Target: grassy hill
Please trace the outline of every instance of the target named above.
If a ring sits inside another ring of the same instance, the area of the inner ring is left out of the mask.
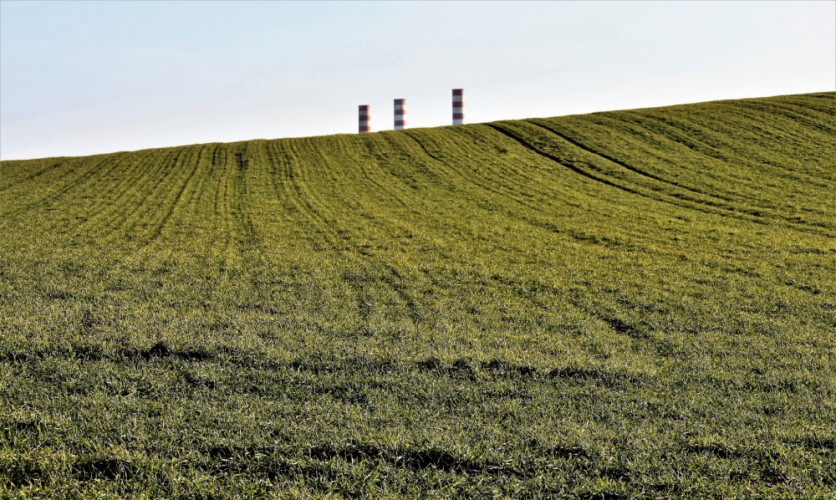
[[[292,495],[445,496],[832,496],[836,490],[836,92],[394,132],[199,145],[82,157],[1,162],[0,169],[0,495],[253,496],[282,492]]]

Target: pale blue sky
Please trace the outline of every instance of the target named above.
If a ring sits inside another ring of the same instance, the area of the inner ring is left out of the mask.
[[[406,98],[408,128],[450,124],[450,89],[465,88],[466,123],[540,116],[551,116],[722,99],[836,90],[836,5],[835,1],[473,2],[126,2],[43,2],[0,0],[0,159],[88,154],[186,144],[356,132],[358,104],[371,104],[373,130],[391,130],[393,98]]]

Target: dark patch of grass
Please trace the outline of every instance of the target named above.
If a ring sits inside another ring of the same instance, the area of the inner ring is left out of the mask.
[[[74,298],[73,294],[64,290],[53,290],[46,293],[46,297],[51,300],[68,300]]]
[[[601,469],[600,472],[601,476],[612,480],[621,482],[624,481],[630,481],[632,476],[630,471],[628,468],[621,466],[609,466]]]
[[[836,439],[828,438],[808,437],[801,440],[799,443],[806,448],[820,452],[820,453],[829,455],[836,451]]]
[[[195,467],[217,477],[241,474],[273,481],[302,476],[308,480],[312,480],[316,490],[321,492],[329,489],[318,482],[324,479],[326,481],[335,479],[335,474],[332,469],[320,463],[302,463],[297,459],[282,454],[282,450],[274,446],[240,446],[216,445],[204,450],[203,454],[207,457],[207,461]]]
[[[709,454],[723,459],[738,458],[745,456],[745,454],[724,445],[716,443],[701,443],[697,444],[690,444],[684,448],[688,453],[699,454]]]
[[[621,500],[627,498],[627,496],[618,493],[606,491],[601,492],[585,492],[578,495],[578,498],[584,500]]]
[[[433,469],[444,471],[450,473],[462,473],[499,475],[517,473],[494,463],[476,461],[455,455],[445,450],[434,447],[419,449],[415,449],[399,447],[380,447],[362,443],[352,442],[345,446],[337,447],[330,445],[321,445],[310,449],[309,455],[319,460],[327,461],[337,457],[348,462],[383,462],[398,468],[406,468],[418,471]]]
[[[644,380],[643,376],[635,374],[627,374],[600,369],[590,369],[570,367],[561,367],[549,371],[547,375],[549,378],[573,381],[591,381],[603,384],[608,387],[617,387],[625,384],[636,385],[642,384]]]
[[[146,361],[171,358],[187,361],[205,361],[213,359],[215,355],[206,349],[186,349],[182,350],[172,349],[166,342],[158,342],[148,348],[140,349],[131,347],[119,349],[107,349],[101,345],[93,344],[77,344],[67,348],[21,351],[8,351],[0,354],[0,360],[15,363],[24,363],[39,360],[58,358],[76,359],[82,361],[98,361],[107,360],[116,362],[124,360],[135,359]]]
[[[77,345],[72,347],[72,356],[76,359],[83,361],[97,361],[105,358],[106,354],[103,348],[99,345]]]
[[[345,403],[361,405],[364,405],[368,403],[368,397],[363,386],[355,383],[343,383],[332,387],[328,387],[324,392],[326,392],[336,399]]]
[[[458,377],[464,378],[471,381],[477,380],[477,375],[470,361],[465,359],[457,359],[451,363],[443,361],[437,358],[432,357],[425,360],[418,362],[417,365],[421,370],[440,375]]]
[[[394,371],[397,367],[392,360],[382,359],[375,359],[358,356],[339,359],[299,359],[284,363],[275,363],[267,367],[274,369],[289,369],[299,372],[306,372],[317,375],[340,372],[386,373]],[[242,366],[260,366],[257,360],[251,365],[245,357],[236,357],[234,362]]]
[[[620,335],[624,335],[634,339],[645,340],[649,338],[647,334],[639,331],[632,325],[618,318],[604,318],[604,320],[610,327],[613,331]]]
[[[140,350],[125,350],[120,354],[125,357],[137,357],[147,361],[153,359],[159,359],[174,358],[186,361],[205,361],[213,358],[213,354],[203,349],[187,350],[178,350],[172,349],[166,342],[157,342],[148,349]]]
[[[72,465],[72,473],[75,478],[82,481],[92,481],[104,479],[113,480],[118,478],[124,480],[129,480],[134,474],[136,470],[136,466],[130,462],[119,459],[102,457],[79,460]]]
[[[590,453],[580,446],[574,445],[576,446],[556,446],[544,449],[543,453],[549,457],[565,459],[590,459]]]
[[[321,462],[329,462],[336,459],[357,466],[365,463],[374,466],[381,464],[417,472],[435,470],[455,474],[519,475],[518,471],[490,462],[473,460],[453,454],[445,450],[435,447],[414,449],[410,448],[379,446],[352,441],[344,445],[322,444],[309,448],[300,457],[296,452],[284,446],[241,446],[219,445],[208,447],[203,453],[209,460],[207,468],[215,473],[254,473],[271,478],[298,472],[301,467],[307,467],[312,472],[320,472],[330,470],[323,464],[315,465],[305,462],[305,457]]]
[[[511,377],[521,377],[526,378],[535,376],[537,372],[536,368],[529,366],[521,365],[517,365],[499,360],[495,359],[486,363],[482,363],[481,368],[486,371],[496,376]]]
[[[215,381],[203,378],[194,374],[189,371],[184,371],[183,376],[185,381],[190,387],[197,388],[203,388],[213,390],[217,388],[217,385]]]
[[[758,473],[758,479],[772,485],[779,485],[787,483],[790,479],[786,473],[772,464],[763,464]]]
[[[276,452],[277,446],[246,446],[224,445],[214,445],[202,450],[202,453],[212,460],[227,461],[234,460],[252,460],[260,456],[269,456]]]
[[[21,458],[11,461],[0,461],[0,485],[9,486],[15,488],[25,487],[33,484],[42,483],[49,478],[49,471],[43,467],[41,463],[35,460]]]

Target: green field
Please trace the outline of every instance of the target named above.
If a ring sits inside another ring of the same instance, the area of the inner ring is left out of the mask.
[[[740,497],[835,497],[836,484],[836,92],[369,134],[198,145],[81,157],[2,162],[0,169],[0,496],[287,496]]]

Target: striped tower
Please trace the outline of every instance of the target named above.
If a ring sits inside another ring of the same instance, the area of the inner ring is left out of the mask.
[[[405,110],[405,99],[394,99],[394,130],[401,130],[405,127],[406,123],[405,118],[406,111]]]
[[[452,101],[453,121],[453,125],[459,125],[463,123],[464,118],[463,105],[464,107],[463,96],[463,89],[452,89]]]
[[[359,133],[371,132],[370,123],[370,105],[359,105]]]

